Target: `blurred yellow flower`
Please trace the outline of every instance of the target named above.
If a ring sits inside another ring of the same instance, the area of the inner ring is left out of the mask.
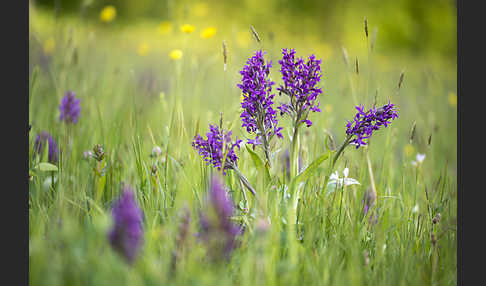
[[[171,59],[175,60],[179,60],[182,57],[183,53],[182,51],[178,49],[175,49],[171,51],[169,55]]]
[[[147,55],[150,50],[150,46],[145,42],[143,42],[138,46],[137,50],[137,54],[141,55],[139,56],[143,56]]]
[[[114,20],[116,16],[116,9],[114,6],[110,5],[106,6],[105,6],[100,13],[100,17],[101,21],[106,22],[110,22]]]
[[[198,17],[203,17],[207,15],[208,13],[208,6],[206,3],[202,2],[194,5],[194,15]]]
[[[450,92],[448,96],[448,102],[451,106],[455,108],[457,104],[457,96],[454,92]]]
[[[209,27],[205,29],[201,32],[201,37],[206,39],[210,38],[214,36],[216,32],[216,28],[214,27]]]
[[[45,54],[50,54],[54,51],[55,47],[55,40],[53,38],[49,38],[44,42],[43,49]]]
[[[162,21],[157,28],[158,33],[161,35],[165,35],[169,33],[173,30],[173,26],[171,22],[167,21]]]
[[[410,144],[408,144],[404,146],[404,153],[407,157],[408,156],[412,155],[414,151],[414,147]]]
[[[331,104],[327,104],[324,106],[324,110],[328,113],[332,112],[333,108]]]
[[[181,29],[181,31],[188,34],[192,33],[195,29],[195,26],[193,25],[186,24],[182,25],[180,29]]]

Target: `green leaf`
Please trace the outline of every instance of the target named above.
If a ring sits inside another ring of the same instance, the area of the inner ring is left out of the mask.
[[[37,169],[39,169],[41,171],[58,171],[58,167],[57,166],[50,163],[44,162],[37,164],[36,170]]]
[[[268,168],[263,162],[263,161],[256,152],[253,151],[249,145],[246,145],[246,148],[248,152],[249,152],[252,159],[257,170],[262,171],[263,171],[267,180],[270,180],[270,174]]]
[[[321,155],[309,165],[308,165],[306,169],[299,174],[298,176],[293,179],[291,185],[297,185],[297,184],[306,180],[315,172],[321,163],[328,159],[333,152],[334,151],[330,151],[326,153]]]

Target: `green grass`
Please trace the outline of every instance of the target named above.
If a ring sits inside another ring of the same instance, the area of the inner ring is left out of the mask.
[[[209,123],[217,124],[223,111],[223,125],[241,139],[247,136],[239,121],[239,70],[259,46],[248,31],[248,45],[238,45],[235,34],[241,31],[219,31],[214,38],[203,40],[198,34],[157,37],[153,22],[125,29],[87,24],[68,18],[55,23],[51,15],[37,9],[31,16],[30,43],[31,82],[29,106],[30,135],[29,166],[33,176],[29,186],[29,279],[31,285],[352,285],[456,285],[456,263],[457,115],[455,106],[449,105],[448,96],[456,91],[456,67],[441,61],[422,58],[382,56],[375,51],[368,54],[365,40],[358,46],[348,47],[350,64],[345,66],[340,47],[334,47],[332,53],[324,53],[321,43],[310,45],[286,34],[273,42],[264,38],[263,47],[273,61],[271,76],[279,85],[280,48],[294,47],[299,57],[313,53],[323,60],[323,93],[319,98],[322,112],[310,115],[314,125],[310,128],[301,128],[300,139],[303,167],[329,151],[325,143],[330,133],[338,147],[344,139],[346,120],[353,118],[355,104],[382,104],[390,100],[399,107],[400,117],[373,137],[368,148],[347,148],[334,169],[341,172],[345,166],[361,184],[341,189],[328,196],[324,195],[323,186],[329,165],[328,159],[305,175],[296,214],[291,213],[294,196],[287,200],[284,189],[291,187],[283,172],[282,153],[290,146],[291,128],[289,120],[282,119],[284,139],[271,141],[274,158],[269,179],[263,175],[244,146],[239,152],[239,167],[258,192],[259,203],[249,194],[249,214],[238,209],[235,218],[248,223],[239,248],[234,251],[230,261],[214,263],[208,259],[206,248],[191,235],[174,272],[170,266],[182,210],[187,205],[191,213],[191,234],[198,232],[198,211],[203,208],[210,177],[215,171],[206,165],[190,145],[195,133],[206,134]],[[132,185],[144,214],[144,244],[136,263],[129,267],[110,246],[106,236],[112,224],[110,205],[118,196],[124,182]],[[36,168],[39,158],[33,157],[33,146],[36,134],[45,129],[54,135],[62,150],[57,172],[44,172]],[[58,105],[65,90],[73,90],[81,100],[82,111],[79,123],[69,127],[58,121]],[[364,191],[371,185],[366,156],[368,150],[378,196],[374,212],[378,217],[378,223],[372,227],[362,215]],[[83,159],[83,152],[92,149],[95,144],[101,144],[105,150],[107,167],[103,178],[95,174],[96,161]],[[237,207],[244,199],[236,175],[230,171],[224,180]],[[145,39],[151,39],[151,52],[146,56],[137,56],[136,45]],[[223,71],[221,39],[228,41],[229,59],[227,72]],[[51,36],[57,43],[52,53],[44,54],[42,44]],[[167,54],[174,48],[181,48],[184,54],[180,61],[171,61]],[[410,164],[417,153],[426,153],[426,159],[418,169]],[[162,147],[163,153],[157,160],[149,156],[154,145]],[[269,220],[270,226],[265,232],[257,229],[262,220]],[[417,125],[414,140],[410,143],[410,128],[415,120]],[[403,86],[398,90],[398,81],[403,68],[405,72]],[[438,213],[442,214],[440,223],[434,226],[431,219]],[[354,60],[359,59],[360,74],[354,73]],[[438,238],[437,248],[431,242],[431,232]],[[298,225],[288,223],[293,214],[298,218]],[[408,143],[414,148],[409,154],[404,149]],[[257,156],[264,158],[262,150],[256,149]],[[151,170],[154,164],[158,167],[154,175]],[[432,133],[431,145],[426,141]]]

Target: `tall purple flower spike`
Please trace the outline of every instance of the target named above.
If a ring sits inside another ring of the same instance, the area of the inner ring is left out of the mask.
[[[283,138],[281,132],[282,128],[278,126],[277,111],[272,108],[274,95],[276,94],[272,94],[272,85],[276,84],[269,79],[270,68],[272,67],[271,61],[265,63],[264,54],[260,49],[253,57],[249,58],[246,64],[240,72],[242,79],[241,83],[236,86],[241,89],[243,96],[243,100],[241,104],[243,111],[240,116],[242,120],[242,127],[246,128],[247,132],[255,134],[255,138],[247,141],[254,146],[262,143],[268,147],[268,143],[275,134],[278,138]]]
[[[64,121],[67,123],[77,123],[80,113],[81,109],[80,104],[80,99],[76,99],[74,92],[71,91],[67,91],[64,96],[59,107],[60,115],[59,119],[60,121]]]
[[[238,139],[234,142],[231,141],[231,131],[225,131],[210,123],[210,130],[207,134],[207,139],[203,139],[199,134],[195,136],[192,143],[193,148],[197,150],[200,156],[206,161],[207,165],[212,165],[219,170],[221,170],[224,155],[223,152],[223,147],[227,153],[225,163],[223,167],[223,174],[226,174],[225,170],[232,169],[237,166],[237,162],[238,158],[234,151],[235,146],[239,148],[239,144],[243,141]]]
[[[237,245],[237,236],[242,234],[242,229],[231,221],[231,216],[233,215],[234,209],[232,200],[229,198],[220,181],[217,177],[213,177],[207,202],[208,206],[205,212],[201,212],[200,217],[201,230],[198,236],[208,247],[210,255],[215,259],[224,258],[229,258],[229,256],[233,250]]]
[[[48,161],[51,163],[57,163],[58,159],[59,151],[57,143],[49,133],[45,131],[42,131],[41,133],[37,135],[34,145],[34,153],[40,155],[41,157],[44,151],[45,145],[48,141]]]
[[[356,150],[362,145],[368,145],[364,140],[371,137],[374,131],[379,130],[381,126],[387,127],[391,122],[391,120],[398,118],[398,112],[393,104],[389,103],[377,109],[373,106],[372,108],[365,112],[364,107],[360,105],[355,107],[358,111],[354,118],[353,122],[348,121],[347,126],[346,135],[355,137],[349,143],[356,145]]]
[[[129,186],[125,186],[122,191],[122,194],[118,201],[113,205],[112,214],[114,220],[114,224],[112,229],[109,234],[109,240],[113,248],[121,255],[122,255],[129,264],[133,263],[140,249],[143,239],[143,231],[142,226],[143,216],[143,212],[138,206],[136,202],[133,190]]]
[[[294,116],[297,124],[305,123],[309,128],[313,122],[307,118],[310,111],[315,112],[321,112],[317,98],[323,91],[317,85],[321,79],[320,68],[321,60],[317,60],[314,55],[310,55],[306,62],[301,58],[295,58],[295,49],[282,49],[283,58],[279,62],[281,69],[282,79],[284,84],[277,88],[280,95],[283,93],[290,97],[289,103],[277,107],[280,111],[280,115],[287,114]]]

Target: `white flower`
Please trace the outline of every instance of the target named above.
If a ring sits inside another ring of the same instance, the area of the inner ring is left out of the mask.
[[[417,153],[416,157],[416,161],[412,161],[411,164],[416,167],[417,166],[422,163],[425,159],[426,155],[424,154]]]
[[[162,153],[162,151],[160,147],[158,146],[154,146],[156,147],[153,147],[151,155],[153,157],[157,157],[161,155]]]
[[[338,180],[339,178],[339,176],[338,171],[335,171],[335,172],[331,174],[330,179],[331,180]]]
[[[426,156],[424,155],[426,154],[422,154],[418,153],[416,156],[416,158],[417,162],[418,162],[422,163],[424,160]]]
[[[360,184],[357,180],[352,178],[348,178],[349,174],[349,168],[345,168],[342,172],[344,177],[340,178],[339,176],[339,172],[337,171],[334,172],[330,175],[328,183],[326,188],[327,194],[334,192],[336,188],[340,188],[345,187],[351,185]]]
[[[349,168],[345,168],[343,171],[343,174],[344,178],[347,178],[349,174]]]
[[[412,210],[413,213],[417,213],[419,211],[419,207],[417,203]]]

